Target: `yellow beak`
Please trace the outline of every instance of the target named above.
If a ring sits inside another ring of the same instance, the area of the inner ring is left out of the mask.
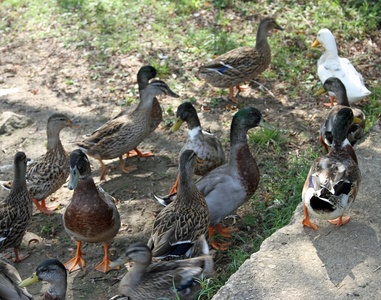
[[[320,45],[320,44],[317,39],[312,43],[311,47],[316,47]]]
[[[35,272],[34,274],[33,272],[32,276],[22,281],[19,285],[21,287],[26,287],[30,285],[39,281]]]

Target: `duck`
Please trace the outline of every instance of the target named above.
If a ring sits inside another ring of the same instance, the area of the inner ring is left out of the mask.
[[[147,244],[151,250],[154,258],[159,259],[163,259],[167,257],[179,257],[184,255],[189,257],[192,251],[193,246],[201,235],[207,235],[210,220],[208,208],[204,197],[196,187],[193,177],[193,173],[197,160],[197,156],[193,150],[186,150],[180,155],[179,166],[179,182],[177,196],[175,200],[164,208],[157,216],[153,224],[151,236]]]
[[[137,75],[137,80],[138,84],[139,94],[141,94],[141,91],[145,89],[148,85],[150,80],[156,77],[158,71],[154,67],[149,65],[145,65],[140,68]],[[151,114],[150,129],[148,135],[152,133],[159,125],[162,121],[163,118],[162,113],[162,109],[156,97],[155,96],[152,103]],[[127,155],[128,157],[136,155],[142,157],[149,157],[154,155],[150,152],[143,153],[136,148],[133,150],[128,152]],[[122,111],[111,119],[112,120],[116,118],[121,116],[122,114],[130,112],[130,110]]]
[[[311,215],[320,219],[325,219],[335,225],[340,226],[348,222],[350,218],[343,216],[352,205],[355,200],[361,180],[361,175],[356,154],[347,138],[347,132],[352,123],[360,122],[360,119],[354,117],[352,110],[347,107],[343,107],[338,113],[333,123],[332,133],[333,139],[332,145],[329,153],[316,159],[313,163],[310,169],[303,187],[302,196],[304,211],[303,225],[317,230],[319,228],[313,223],[312,223],[309,216]]]
[[[185,150],[189,149],[193,150],[202,162],[196,165],[194,172],[195,175],[203,176],[215,168],[221,165],[225,162],[225,154],[220,142],[216,136],[202,129],[196,110],[190,102],[185,102],[178,106],[176,114],[176,120],[170,130],[170,134],[176,132],[185,121],[188,126],[188,138],[180,152],[180,156]],[[176,181],[169,194],[175,193],[177,191],[178,179],[178,175]]]
[[[145,243],[136,243],[129,246],[124,255],[111,263],[111,266],[118,266],[130,261],[134,263],[132,267],[120,282],[118,289],[119,294],[133,299],[193,299],[201,288],[200,284],[200,280],[211,277],[214,265],[212,256],[209,253],[209,248],[204,235],[200,235],[199,242],[202,246],[200,255],[196,257],[178,260],[152,262],[152,255],[151,250]]]
[[[221,244],[215,241],[213,236],[215,230],[223,236],[229,238],[232,236],[233,228],[223,228],[219,223],[226,217],[251,198],[258,186],[260,178],[259,169],[255,160],[250,151],[247,141],[247,133],[249,129],[260,126],[274,131],[273,127],[266,123],[259,110],[253,107],[244,107],[237,112],[233,117],[230,133],[230,150],[228,162],[216,168],[196,181],[196,187],[204,195],[210,215],[209,239],[214,248],[222,250],[226,250],[230,243]],[[175,199],[177,195],[173,194],[163,197],[154,195],[155,199],[163,205],[167,205]]]
[[[199,76],[213,86],[223,88],[229,88],[229,99],[237,103],[237,99],[233,96],[233,89],[235,85],[241,91],[240,83],[251,80],[263,72],[269,65],[271,61],[271,50],[267,40],[267,36],[269,31],[274,29],[283,30],[276,22],[274,18],[269,17],[261,20],[258,27],[255,47],[241,47],[231,50],[209,62],[203,65],[199,69]]]
[[[119,214],[113,198],[103,190],[100,186],[96,186],[92,177],[90,163],[85,153],[80,149],[76,149],[70,155],[70,177],[68,185],[69,190],[74,190],[73,195],[64,212],[63,217],[63,221],[64,227],[67,233],[76,240],[77,247],[76,256],[65,264],[66,268],[71,272],[85,266],[85,262],[82,257],[81,246],[82,242],[95,243],[104,243],[104,257],[102,262],[95,269],[106,274],[110,270],[108,266],[110,261],[108,257],[108,250],[109,244],[119,231],[121,223]]]
[[[29,286],[37,282],[47,282],[50,284],[49,288],[45,293],[42,300],[66,300],[67,280],[67,272],[64,265],[57,259],[53,258],[54,259],[48,259],[39,264],[34,273],[28,278],[22,281],[18,286],[23,287]]]
[[[338,105],[333,107],[330,111],[326,117],[324,122],[321,126],[319,139],[328,154],[328,148],[332,143],[332,130],[333,124],[338,112],[345,107],[350,107],[345,87],[339,78],[334,77],[330,77],[325,81],[323,87],[314,95],[319,95],[326,92],[331,92],[335,94],[338,100]],[[347,134],[347,138],[352,146],[363,136],[366,124],[366,116],[362,110],[358,108],[351,108],[353,115],[361,120],[361,123],[355,124],[353,123],[349,128]]]
[[[59,136],[62,129],[67,127],[74,128],[79,128],[80,126],[76,125],[65,115],[58,113],[54,113],[48,118],[47,125],[47,149],[46,153],[37,158],[27,165],[26,177],[28,190],[37,209],[44,214],[49,215],[53,214],[58,205],[46,206],[46,198],[58,190],[66,181],[69,175],[69,157],[62,144]],[[12,183],[8,182],[1,185],[8,190]]]
[[[0,203],[0,253],[9,248],[13,247],[15,255],[14,262],[19,262],[29,257],[29,254],[24,256],[18,254],[18,250],[27,227],[32,217],[33,208],[32,199],[28,191],[25,178],[27,162],[27,158],[24,152],[17,152],[14,157],[14,180],[13,178],[11,189],[5,200]]]
[[[33,300],[33,296],[24,288],[17,286],[21,281],[21,277],[19,273],[16,268],[4,260],[0,259],[0,299],[5,300]]]
[[[339,57],[337,47],[334,36],[330,30],[325,28],[319,30],[317,37],[311,46],[314,47],[321,45],[325,48],[325,52],[321,56],[317,63],[318,69],[318,77],[323,84],[328,78],[333,77],[339,78],[344,85],[345,86],[349,103],[355,103],[361,101],[372,93],[365,86],[362,76],[354,67],[347,58]],[[334,106],[334,95],[330,92],[331,99],[331,103],[326,106]]]
[[[164,94],[175,98],[180,97],[170,89],[167,84],[159,80],[154,80],[148,84],[146,88],[141,91],[141,99],[137,108],[131,114],[124,114],[117,118],[106,123],[91,135],[82,141],[76,143],[88,155],[98,159],[101,165],[101,170],[100,179],[104,181],[107,167],[103,162],[104,159],[110,159],[119,158],[122,171],[126,173],[136,170],[136,166],[132,166],[126,167],[123,159],[123,155],[134,149],[146,138],[150,131],[151,111],[153,99],[157,96]]]

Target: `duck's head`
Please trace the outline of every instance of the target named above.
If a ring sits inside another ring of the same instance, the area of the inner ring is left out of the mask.
[[[134,263],[144,264],[148,265],[151,261],[152,257],[151,251],[147,245],[143,243],[136,243],[129,246],[125,253],[116,260],[111,262],[109,265],[110,267],[114,267],[122,265],[129,261],[136,262]]]
[[[267,29],[267,31],[274,30],[274,29],[283,31],[284,29],[277,24],[275,18],[269,17],[262,19],[259,25],[259,27],[263,27]]]
[[[149,80],[156,77],[157,73],[156,69],[153,67],[149,65],[147,65],[142,67],[141,67],[139,71],[138,70],[137,78],[139,89],[140,91],[144,89],[148,86]]]
[[[70,177],[68,185],[68,188],[71,190],[75,189],[77,185],[80,178],[87,177],[91,177],[91,168],[90,163],[85,153],[80,149],[76,149],[71,153],[69,158],[70,168]]]
[[[316,46],[322,45],[325,49],[329,50],[335,48],[336,50],[336,44],[335,39],[333,35],[329,29],[325,28],[324,28],[320,30],[319,31],[315,40],[311,46],[312,47],[318,47]]]
[[[349,127],[353,124],[357,124],[361,123],[361,119],[358,118],[353,115],[353,113],[352,109],[348,107],[341,109],[334,118],[333,121],[332,130],[333,142],[332,146],[335,147],[341,147],[341,146],[347,138],[347,134]]]
[[[160,80],[153,80],[155,81],[151,81],[145,89],[141,91],[141,94],[142,98],[148,97],[146,98],[154,97],[162,95],[166,95],[177,98],[179,97],[177,94],[172,91],[166,83]]]
[[[251,107],[246,107],[241,109],[235,114],[233,118],[232,125],[236,124],[242,127],[246,130],[259,126],[266,128],[273,131],[273,127],[266,123],[264,119],[258,109]]]
[[[170,133],[172,133],[178,130],[184,122],[186,122],[191,119],[193,119],[192,125],[188,123],[189,128],[190,129],[194,128],[192,127],[200,126],[200,123],[198,119],[196,110],[190,102],[183,102],[178,108],[176,114],[176,120],[174,124],[170,129]]]
[[[321,87],[315,94],[315,96],[328,92],[334,93],[338,99],[338,103],[341,105],[349,106],[349,104],[347,96],[346,89],[344,85],[340,79],[336,77],[330,77],[324,82],[323,87]]]
[[[43,262],[36,268],[36,272],[32,274],[32,276],[22,281],[19,285],[21,287],[25,287],[37,282],[41,281],[45,281],[50,283],[50,287],[47,293],[53,296],[57,296],[53,299],[65,299],[66,290],[67,282],[67,272],[65,267],[59,260],[55,259],[48,259]]]
[[[57,113],[54,114],[49,117],[47,124],[48,130],[49,131],[50,130],[54,132],[60,132],[63,128],[68,127],[74,128],[78,128],[81,126],[74,125],[72,121],[65,115]]]

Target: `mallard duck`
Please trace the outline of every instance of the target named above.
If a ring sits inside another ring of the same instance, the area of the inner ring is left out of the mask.
[[[140,68],[137,77],[138,86],[139,90],[139,94],[148,86],[149,80],[156,77],[157,72],[155,68],[151,66],[147,65]],[[162,110],[157,98],[155,96],[152,103],[151,113],[151,117],[149,134],[151,133],[158,127],[162,120]],[[136,147],[135,150],[128,152],[127,155],[130,156],[135,155],[143,157],[153,156],[151,152],[144,153],[140,152]],[[117,115],[110,120],[119,117],[126,112],[122,111]]]
[[[69,175],[69,162],[68,155],[64,149],[59,136],[61,130],[66,127],[76,128],[80,126],[74,125],[68,117],[62,114],[57,114],[57,113],[50,116],[47,123],[47,149],[46,153],[38,158],[30,164],[28,166],[26,175],[28,190],[38,210],[39,210],[45,214],[53,214],[58,205],[50,206],[46,206],[45,199],[50,195],[57,191],[66,181]]]
[[[25,179],[27,159],[24,152],[17,152],[14,158],[14,177],[10,192],[4,201],[0,203],[0,252],[12,247],[14,248],[15,255],[14,262],[19,262],[29,257],[29,254],[23,257],[18,256],[18,248],[20,245],[28,224],[32,216],[33,207],[32,203],[32,199],[28,192]]]
[[[340,79],[345,86],[349,103],[354,103],[364,99],[364,98],[372,93],[365,87],[362,76],[354,67],[347,58],[339,57],[335,39],[330,30],[324,28],[318,31],[317,38],[311,46],[314,47],[321,45],[325,48],[325,51],[318,61],[318,75],[322,84],[330,77],[336,77]],[[330,107],[334,105],[333,99],[332,97]],[[330,94],[331,98],[334,94]]]
[[[338,100],[338,105],[332,108],[325,120],[320,129],[320,135],[319,139],[322,144],[328,153],[328,148],[332,143],[332,130],[334,121],[338,113],[342,108],[350,106],[347,96],[345,87],[342,82],[338,78],[334,77],[330,77],[325,81],[323,87],[315,94],[318,95],[325,92],[333,92],[336,96]],[[351,108],[353,115],[361,120],[361,123],[357,124],[353,124],[348,128],[347,137],[352,146],[362,137],[365,129],[366,121],[366,117],[364,113],[358,108]]]
[[[199,239],[202,243],[202,252],[200,256],[181,260],[174,260],[168,261],[152,262],[152,254],[150,248],[143,243],[136,243],[131,245],[122,257],[111,263],[111,267],[121,265],[128,261],[134,262],[133,266],[123,278],[120,283],[118,291],[122,295],[129,297],[129,299],[179,299],[193,299],[197,291],[201,289],[199,281],[211,276],[213,268],[213,259],[209,252],[208,245],[203,234]]]
[[[188,138],[180,152],[180,156],[185,150],[189,149],[195,151],[196,155],[202,162],[196,165],[194,170],[194,174],[202,176],[224,163],[225,159],[225,155],[220,141],[212,134],[206,131],[202,130],[199,118],[198,118],[196,110],[190,102],[184,102],[178,107],[176,115],[176,121],[170,130],[170,134],[176,131],[182,126],[183,122],[187,122],[188,126]],[[177,191],[178,175],[176,181],[170,193],[174,193]]]
[[[91,175],[91,170],[89,161],[86,155],[79,148],[70,154],[70,178],[68,186],[70,190],[74,190],[73,196],[67,206],[63,215],[63,221],[66,232],[76,240],[77,246],[76,256],[64,265],[69,271],[73,271],[85,266],[85,262],[82,258],[81,245],[82,241],[92,243],[104,242],[104,257],[102,262],[95,269],[105,273],[109,271],[108,247],[110,242],[118,232],[121,224],[120,217],[113,198],[103,190],[100,186],[96,186]]]
[[[209,236],[211,239],[215,228],[222,236],[231,237],[233,230],[230,228],[221,228],[220,222],[244,203],[253,195],[257,188],[260,178],[259,170],[255,160],[250,151],[247,141],[247,131],[257,126],[262,126],[271,130],[273,128],[265,123],[261,114],[256,108],[246,107],[240,110],[234,115],[231,126],[230,139],[231,146],[230,150],[229,161],[225,164],[213,170],[196,182],[196,187],[204,196],[207,203],[210,215],[210,221]],[[166,205],[175,199],[174,194],[163,198],[156,196],[155,197],[161,204]],[[212,241],[211,245],[216,248],[222,249],[226,249],[226,245],[221,244]]]
[[[267,41],[267,35],[270,30],[274,29],[283,30],[276,22],[274,18],[264,18],[259,24],[257,34],[255,47],[240,47],[232,50],[222,55],[200,67],[199,70],[200,78],[205,79],[205,81],[216,87],[226,88],[229,87],[229,97],[232,101],[237,102],[233,94],[233,89],[235,85],[240,90],[239,83],[253,79],[264,71],[269,65],[271,61],[271,52],[270,47]]]
[[[0,299],[5,300],[32,300],[33,298],[31,294],[29,294],[26,288],[22,288],[17,285],[21,282],[21,277],[15,267],[4,261],[0,259]]]
[[[338,113],[334,121],[332,131],[333,140],[330,152],[326,155],[315,160],[311,167],[303,188],[302,196],[304,207],[304,214],[303,225],[311,227],[316,230],[319,228],[309,220],[309,214],[321,219],[326,219],[333,224],[340,226],[349,221],[349,217],[343,217],[344,213],[349,209],[355,200],[359,185],[361,181],[361,173],[357,162],[357,158],[355,153],[347,138],[347,132],[352,123],[361,121],[353,116],[353,111],[349,108],[342,108]]]
[[[102,159],[109,159],[119,157],[122,170],[127,173],[136,170],[136,166],[132,166],[126,167],[123,160],[123,155],[131,150],[135,149],[144,139],[148,135],[150,131],[151,114],[152,102],[155,97],[162,94],[168,95],[174,97],[180,97],[172,91],[171,91],[167,84],[162,81],[156,80],[148,84],[146,88],[141,91],[141,100],[137,108],[130,114],[124,114],[117,118],[106,123],[89,137],[82,141],[77,143],[79,147],[89,155],[99,160],[102,167],[100,177],[103,181],[107,168]]]
[[[197,189],[193,179],[193,171],[197,160],[197,156],[193,150],[185,150],[180,157],[179,164],[179,180],[178,191],[176,200],[164,208],[157,216],[153,225],[152,233],[147,245],[152,251],[153,258],[162,259],[169,256],[180,256],[185,255],[189,257],[191,248],[197,240],[202,234],[207,234],[209,223],[209,214],[206,202],[202,194]]]
[[[67,273],[65,268],[63,264],[59,260],[55,259],[48,259],[43,262],[36,268],[36,272],[34,273],[28,278],[22,281],[19,285],[21,287],[25,287],[40,281],[44,281],[49,283],[50,285],[49,289],[46,291],[42,300],[65,300],[66,296],[67,282]]]

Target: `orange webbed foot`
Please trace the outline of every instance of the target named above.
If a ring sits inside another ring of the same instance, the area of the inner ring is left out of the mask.
[[[16,248],[14,248],[15,258],[11,260],[13,260],[13,262],[17,263],[15,262],[20,262],[26,259],[31,255],[29,254],[23,255],[19,255],[18,253],[18,249]]]
[[[64,264],[66,268],[69,272],[72,272],[81,268],[85,267],[85,265],[86,265],[84,260],[81,256],[85,254],[82,252],[81,251],[81,242],[79,241],[77,241],[77,249],[75,257],[70,260],[66,263]]]
[[[122,156],[119,157],[121,170],[126,173],[129,173],[133,171],[137,170],[137,166],[135,165],[130,166],[126,167]]]
[[[111,270],[113,269],[117,269],[121,268],[119,266],[115,267],[109,267],[109,264],[112,262],[109,260],[108,253],[108,249],[109,245],[110,244],[106,243],[104,245],[104,257],[102,263],[101,263],[95,268],[96,270],[101,272],[106,273]]]
[[[314,230],[318,230],[318,227],[310,221],[309,216],[308,210],[307,206],[303,203],[304,207],[304,217],[302,223],[305,226],[313,228]]]
[[[130,151],[127,154],[126,152],[127,157],[137,156],[140,157],[151,157],[155,155],[151,152],[145,152],[143,153],[136,148],[135,149]]]
[[[333,220],[329,220],[327,221],[334,225],[339,226],[346,224],[350,219],[350,217],[344,217],[342,216]]]
[[[35,204],[38,210],[47,215],[52,215],[54,214],[54,210],[60,205],[56,205],[46,206],[45,199],[41,201],[41,205],[37,199],[33,199],[33,201]]]
[[[231,238],[234,231],[238,231],[236,230],[238,229],[230,227],[222,228],[222,227],[219,223],[215,228],[218,233],[223,236],[229,238]]]

